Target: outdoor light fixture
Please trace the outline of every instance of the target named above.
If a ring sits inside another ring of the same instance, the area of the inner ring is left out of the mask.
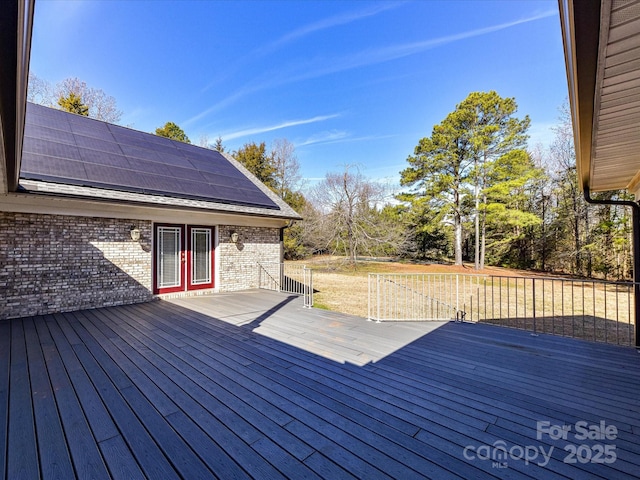
[[[132,226],[130,229],[130,234],[131,238],[133,241],[137,241],[140,240],[141,233],[139,228]]]
[[[239,240],[239,234],[235,231],[231,233],[231,240],[233,243],[237,243]]]

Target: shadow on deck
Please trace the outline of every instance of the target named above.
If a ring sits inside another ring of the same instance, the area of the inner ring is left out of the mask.
[[[0,322],[0,473],[6,478],[439,478],[635,478],[640,470],[640,356],[633,349],[597,344],[479,324],[431,323],[379,324],[332,312],[304,309],[300,298],[264,291],[250,291],[68,313]]]

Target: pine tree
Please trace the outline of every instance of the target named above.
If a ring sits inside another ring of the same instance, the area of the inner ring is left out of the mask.
[[[163,127],[156,128],[155,133],[156,135],[168,138],[190,144],[190,140],[182,129],[178,125],[173,122],[166,122]]]
[[[233,153],[234,158],[242,164],[262,182],[270,188],[274,189],[276,187],[275,170],[272,156],[267,154],[266,143],[262,141],[259,145],[254,142],[246,144],[241,148]]]
[[[62,96],[58,99],[58,103],[60,107],[64,110],[68,112],[73,113],[84,116],[89,116],[89,107],[85,104],[83,102],[81,97],[73,92],[71,92],[66,96]]]
[[[425,198],[429,206],[444,223],[453,226],[455,264],[461,265],[463,258],[463,223],[473,212],[476,226],[476,267],[482,268],[484,261],[484,235],[487,207],[487,196],[486,189],[490,186],[492,165],[499,159],[522,147],[526,140],[526,131],[529,125],[528,116],[521,120],[514,117],[517,106],[513,98],[503,99],[494,91],[485,93],[473,92],[462,102],[439,124],[434,126],[431,137],[421,139],[414,150],[414,154],[406,159],[411,166],[401,172],[401,184],[413,187],[412,193],[415,199]],[[475,200],[475,206],[464,200],[472,196]]]

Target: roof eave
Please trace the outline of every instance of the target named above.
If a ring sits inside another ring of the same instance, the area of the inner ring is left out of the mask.
[[[166,209],[192,211],[206,214],[210,213],[241,216],[268,218],[291,221],[302,220],[301,216],[290,207],[272,210],[256,206],[246,206],[180,198],[174,198],[165,196],[130,192],[119,192],[92,187],[85,187],[30,180],[22,180],[27,187],[23,194],[19,194],[22,198],[35,197],[44,197],[85,201],[103,204],[107,210],[108,205],[126,205],[147,207],[157,209]]]
[[[10,0],[3,3],[0,19],[0,84],[0,194],[15,191],[18,187],[25,119],[29,64],[31,46],[32,30],[35,0]]]
[[[580,188],[591,188],[592,170],[592,150],[595,100],[600,30],[600,18],[601,4],[600,0],[559,0],[560,18],[567,73],[569,98],[573,125],[578,181]]]

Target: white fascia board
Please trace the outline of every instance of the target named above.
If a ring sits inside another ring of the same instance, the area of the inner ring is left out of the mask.
[[[95,217],[102,218],[133,219],[167,223],[250,226],[274,228],[280,228],[288,225],[289,220],[244,214],[235,214],[211,211],[193,210],[183,208],[166,206],[159,207],[132,204],[116,203],[83,199],[16,193],[0,194],[0,211],[7,212]]]

